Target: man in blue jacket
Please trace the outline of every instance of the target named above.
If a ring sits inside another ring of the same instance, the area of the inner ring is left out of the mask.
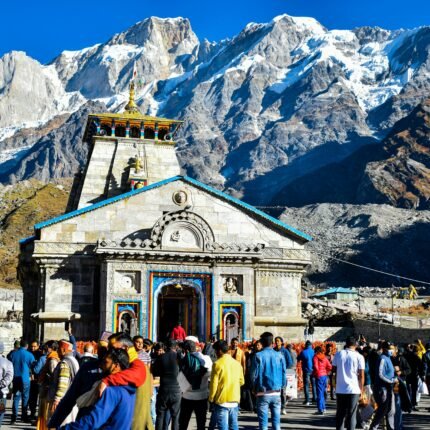
[[[33,355],[28,350],[28,342],[24,340],[21,340],[19,349],[13,352],[10,356],[10,360],[12,363],[14,368],[13,389],[13,398],[12,411],[11,424],[15,423],[17,418],[19,406],[22,398],[22,422],[29,422],[27,414],[30,390],[30,370],[36,360]]]
[[[377,430],[380,423],[386,419],[387,430],[394,430],[395,403],[393,387],[397,379],[394,367],[391,359],[393,352],[388,342],[383,342],[382,347],[382,353],[379,358],[374,387],[374,396],[378,407],[374,417],[370,428],[373,430]]]
[[[284,356],[273,349],[273,337],[272,333],[266,332],[261,335],[260,340],[264,349],[255,355],[252,363],[251,372],[251,378],[252,384],[257,400],[257,412],[260,430],[268,430],[268,411],[271,410],[272,429],[276,430],[280,430],[281,396],[281,389],[286,386],[286,364]]]
[[[91,412],[87,415],[83,416],[78,420],[61,427],[61,430],[95,430],[99,429],[108,430],[130,430],[133,418],[135,399],[135,388],[130,386],[110,386],[105,389],[101,398],[94,406]],[[126,351],[121,349],[110,349],[103,359],[102,369],[105,376],[117,373],[129,367],[129,358]]]
[[[313,371],[313,363],[314,351],[311,343],[308,339],[305,344],[305,348],[298,356],[297,360],[301,362],[303,375],[303,379],[304,391],[305,399],[303,403],[308,406],[310,405],[309,392],[309,384],[312,383],[312,402],[315,403],[316,401],[316,383],[315,379],[312,375]]]

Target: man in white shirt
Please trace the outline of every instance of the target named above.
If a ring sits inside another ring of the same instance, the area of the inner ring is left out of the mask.
[[[336,353],[332,363],[333,367],[333,371],[336,375],[336,395],[337,401],[336,424],[336,430],[355,430],[356,426],[356,418],[359,399],[363,391],[365,362],[364,357],[356,351],[357,341],[353,336],[347,339],[345,349]]]

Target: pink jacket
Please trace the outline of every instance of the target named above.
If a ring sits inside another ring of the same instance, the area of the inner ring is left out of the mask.
[[[318,378],[323,376],[327,376],[331,371],[332,370],[332,366],[328,359],[327,358],[323,353],[319,353],[314,356],[313,361],[313,375]]]

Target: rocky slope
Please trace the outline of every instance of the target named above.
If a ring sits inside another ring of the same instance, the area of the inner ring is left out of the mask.
[[[430,250],[428,238],[430,234],[430,211],[415,211],[397,208],[387,205],[359,205],[322,203],[296,208],[287,208],[280,219],[294,226],[298,226],[314,238],[308,245],[312,255],[313,264],[308,275],[309,280],[313,285],[328,286],[380,286],[384,287],[409,285],[409,281],[387,276],[355,267],[336,260],[332,257],[394,274],[428,282],[430,281],[430,268],[427,261]],[[418,286],[426,284],[413,282]]]
[[[386,138],[376,144],[370,144],[362,147],[340,162],[329,164],[286,185],[272,200],[272,204],[283,204],[287,206],[301,206],[321,202],[358,204],[373,203],[389,204],[398,207],[417,209],[430,209],[430,98],[416,107],[410,114],[396,123]]]
[[[34,180],[22,182],[13,186],[0,187],[0,288],[20,288],[16,275],[17,260],[19,249],[19,240],[32,235],[34,224],[65,212],[71,181],[63,180],[58,183],[47,184]]]
[[[30,144],[13,132],[29,125],[34,127],[58,115],[75,112],[88,100],[101,100],[112,110],[122,109],[127,96],[127,87],[135,62],[138,70],[138,102],[144,112],[186,120],[179,139],[178,155],[186,172],[199,179],[225,189],[252,202],[270,201],[287,184],[331,163],[340,161],[364,145],[376,142],[397,120],[410,112],[429,92],[429,55],[430,29],[425,27],[414,30],[388,31],[377,28],[361,28],[354,30],[328,30],[312,18],[296,18],[283,15],[266,24],[250,24],[234,38],[220,42],[198,41],[188,20],[181,18],[169,19],[149,18],[101,44],[78,51],[64,51],[49,65],[42,65],[22,53],[13,52],[0,58],[0,150],[5,151],[4,137],[9,135],[8,146],[26,146],[26,154],[31,152]],[[5,182],[33,176],[47,178],[68,174],[60,157],[54,157],[44,164],[21,167],[23,153],[10,151],[9,156],[17,167],[11,174],[1,177]],[[65,148],[67,133],[58,139]]]
[[[362,195],[373,194],[376,202],[388,203],[394,206],[416,209],[430,209],[430,99],[427,100],[415,108],[411,114],[397,122],[387,138],[382,142],[384,154],[382,160],[371,162],[366,166],[365,172],[360,191]]]

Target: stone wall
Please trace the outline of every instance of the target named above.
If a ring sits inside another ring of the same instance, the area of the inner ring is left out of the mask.
[[[0,341],[5,344],[5,351],[12,349],[14,340],[19,339],[22,335],[22,329],[23,294],[21,290],[9,289],[0,289]]]
[[[430,341],[430,329],[412,329],[394,326],[390,324],[380,323],[374,321],[359,319],[354,320],[355,335],[363,334],[369,342],[377,342],[379,337],[379,330],[380,332],[380,338],[397,343],[409,343],[413,342],[417,339],[421,339],[425,343]]]

